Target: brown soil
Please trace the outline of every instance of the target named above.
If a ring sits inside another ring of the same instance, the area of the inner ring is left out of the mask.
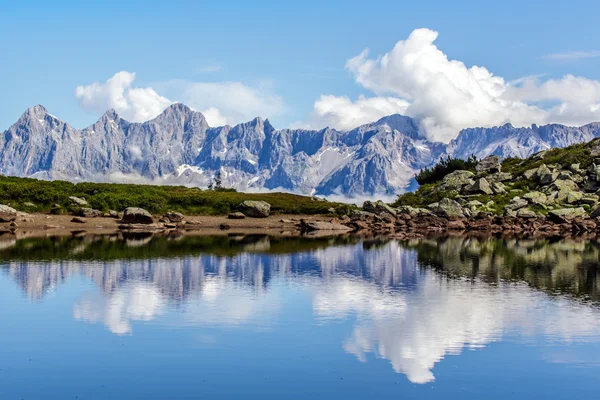
[[[267,218],[228,219],[227,216],[193,216],[185,217],[185,225],[178,224],[177,229],[190,234],[207,234],[225,232],[296,234],[300,233],[296,225],[303,219],[307,221],[330,221],[332,217],[320,216],[292,215],[274,215]],[[85,231],[89,233],[105,234],[118,231],[122,221],[117,219],[104,217],[87,218],[85,223],[72,222],[73,216],[67,215],[27,214],[29,215],[20,216],[14,221],[17,225],[16,229],[9,223],[0,223],[0,232],[14,232],[17,237],[59,236],[70,235],[75,231]],[[229,226],[226,230],[222,229],[222,225]]]

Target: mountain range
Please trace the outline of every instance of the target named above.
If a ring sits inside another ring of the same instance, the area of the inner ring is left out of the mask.
[[[392,115],[348,131],[326,128],[321,130],[287,129],[277,130],[266,120],[259,118],[234,126],[210,127],[203,115],[180,103],[170,106],[154,119],[141,123],[127,122],[111,109],[92,125],[83,129],[77,129],[51,115],[41,104],[30,108],[0,137],[0,174],[48,179],[103,181],[191,185],[205,187],[220,169],[224,186],[244,190],[283,190],[302,194],[337,195],[348,197],[398,194],[411,185],[415,173],[446,155],[465,158],[473,154],[480,158],[492,154],[503,157],[525,157],[541,150],[588,141],[600,135],[600,123],[593,123],[580,127],[570,127],[558,124],[517,128],[509,124],[490,128],[471,128],[463,130],[448,144],[428,141],[417,119],[399,115]]]

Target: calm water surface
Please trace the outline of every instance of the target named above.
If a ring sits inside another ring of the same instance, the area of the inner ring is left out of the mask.
[[[450,398],[473,399],[537,398],[552,399],[596,398],[600,397],[600,304],[599,287],[600,243],[580,240],[484,240],[460,238],[403,242],[383,240],[363,241],[349,237],[300,239],[259,236],[185,237],[92,237],[57,239],[15,239],[3,236],[0,245],[0,399],[176,399],[227,398],[293,399]]]

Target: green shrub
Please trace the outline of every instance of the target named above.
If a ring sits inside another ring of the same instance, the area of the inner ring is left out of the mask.
[[[592,142],[577,144],[563,148],[554,148],[547,151],[542,157],[536,158],[531,157],[526,159],[512,158],[505,159],[502,163],[502,170],[517,176],[528,170],[536,168],[543,164],[557,164],[562,168],[567,168],[573,164],[580,164],[580,168],[584,169],[590,166],[593,161],[590,148]]]
[[[449,156],[445,159],[441,160],[431,168],[426,168],[420,171],[415,177],[416,181],[421,185],[439,181],[446,175],[457,170],[474,170],[477,163],[477,159],[474,155],[466,160],[456,158],[452,158]]]
[[[35,211],[49,212],[54,204],[59,204],[66,212],[71,206],[68,196],[84,197],[93,208],[105,211],[110,209],[120,211],[127,207],[142,207],[152,213],[157,214],[172,210],[181,212],[188,215],[206,215],[225,214],[236,209],[243,200],[261,200],[269,203],[273,213],[326,214],[331,207],[341,210],[346,210],[353,207],[339,203],[314,201],[311,197],[282,193],[240,193],[232,189],[222,188],[209,191],[193,187],[98,183],[84,182],[75,184],[62,181],[45,181],[27,178],[7,177],[0,176],[0,204],[9,204],[16,206],[29,202],[36,204]]]

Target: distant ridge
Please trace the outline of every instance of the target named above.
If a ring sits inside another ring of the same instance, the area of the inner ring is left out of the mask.
[[[277,130],[266,120],[259,118],[234,126],[210,127],[203,115],[180,103],[174,103],[152,120],[142,123],[132,123],[123,119],[112,109],[103,114],[95,124],[83,129],[77,129],[51,115],[41,104],[30,108],[0,137],[0,174],[48,179],[136,182],[205,186],[219,169],[222,173],[224,185],[242,190],[283,190],[302,194],[339,195],[350,197],[397,194],[406,189],[416,171],[431,164],[444,155],[459,157],[496,155],[524,157],[541,150],[587,141],[600,135],[600,123],[593,123],[578,128],[559,125],[533,126],[529,128],[516,128],[509,124],[500,127],[464,129],[449,145],[429,141],[421,131],[418,120],[399,115],[392,115],[345,132],[329,128],[318,130],[288,129]]]

